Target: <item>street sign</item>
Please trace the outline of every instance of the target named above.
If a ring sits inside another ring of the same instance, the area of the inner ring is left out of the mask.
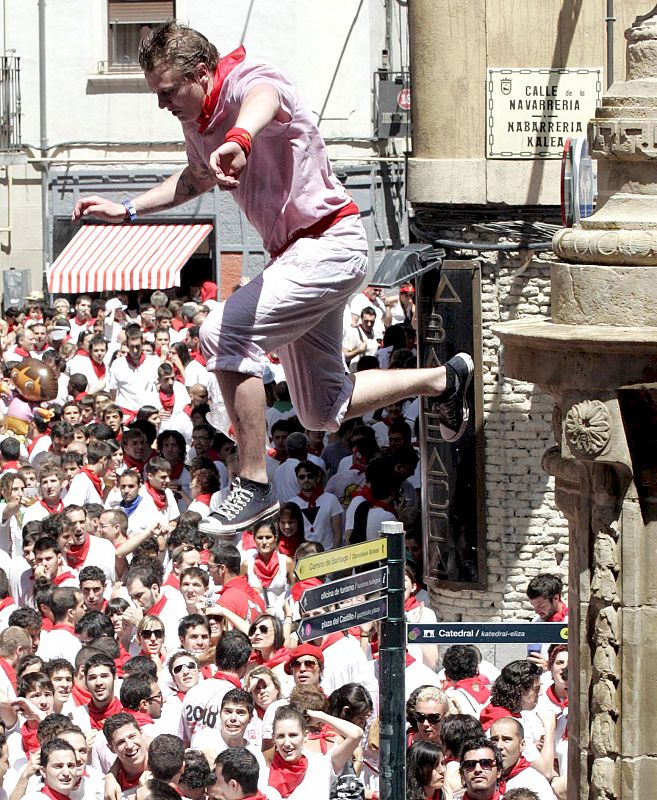
[[[507,644],[568,643],[568,622],[537,623],[513,622],[494,623],[457,623],[411,624],[407,625],[407,639],[409,643],[420,644],[465,644],[488,643]]]
[[[320,577],[330,573],[337,572],[378,561],[387,558],[387,542],[385,538],[378,539],[344,547],[305,557],[296,562],[295,573],[299,580],[303,580],[313,577]]]
[[[300,610],[302,614],[333,603],[342,602],[357,596],[370,594],[379,591],[386,590],[388,585],[388,567],[382,567],[376,569],[350,576],[308,589],[303,593],[300,602]]]
[[[303,619],[297,631],[297,636],[301,642],[305,642],[358,625],[387,617],[388,613],[388,596],[351,606],[347,606],[332,612]]]

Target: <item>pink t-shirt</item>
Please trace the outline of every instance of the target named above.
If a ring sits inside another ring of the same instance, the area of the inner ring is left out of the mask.
[[[351,199],[332,171],[321,134],[308,112],[300,102],[295,88],[273,65],[245,60],[232,70],[226,78],[212,118],[204,134],[200,134],[196,122],[182,123],[189,164],[208,167],[211,153],[221,145],[228,130],[235,125],[240,106],[248,92],[258,84],[270,84],[278,90],[282,111],[291,118],[286,124],[273,120],[256,138],[247,164],[240,177],[240,185],[232,193],[234,198],[263,240],[265,247],[270,253],[282,249],[296,231],[310,227],[329,214],[347,205]]]

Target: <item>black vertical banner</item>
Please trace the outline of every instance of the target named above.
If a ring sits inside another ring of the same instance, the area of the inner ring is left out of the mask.
[[[420,367],[431,367],[443,364],[457,352],[464,351],[474,357],[475,373],[469,389],[470,418],[464,435],[455,443],[445,442],[441,436],[437,417],[428,398],[422,398],[420,413],[420,431],[422,458],[422,502],[425,579],[444,586],[482,588],[486,586],[486,551],[481,320],[480,267],[477,260],[457,261],[445,260],[440,270],[429,271],[419,278],[417,294],[418,350]]]

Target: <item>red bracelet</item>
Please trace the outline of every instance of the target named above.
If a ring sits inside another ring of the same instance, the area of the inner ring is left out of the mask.
[[[232,127],[227,133],[224,140],[226,142],[236,142],[242,149],[246,158],[249,157],[252,147],[253,137],[246,129],[236,127]]]

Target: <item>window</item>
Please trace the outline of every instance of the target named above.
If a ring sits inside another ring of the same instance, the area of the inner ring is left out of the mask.
[[[141,40],[147,36],[154,26],[175,16],[175,4],[173,0],[108,0],[108,27],[109,31],[108,48],[109,59],[107,65],[110,71],[138,71],[138,51]]]

